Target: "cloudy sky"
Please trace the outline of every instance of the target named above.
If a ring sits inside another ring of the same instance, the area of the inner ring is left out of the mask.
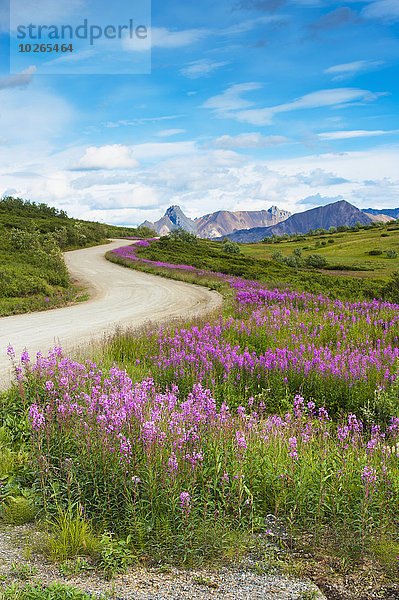
[[[309,0],[201,0],[194,2],[153,0],[151,11],[151,71],[140,75],[142,52],[125,36],[109,45],[107,39],[52,63],[52,75],[47,56],[28,54],[20,64],[13,55],[11,74],[9,60],[9,11],[3,0],[0,6],[0,195],[14,195],[66,209],[70,216],[128,225],[157,219],[170,204],[178,204],[192,218],[219,209],[240,210],[269,208],[272,204],[296,212],[343,198],[360,207],[399,207],[399,0],[349,1]],[[45,24],[47,15],[57,22],[103,13],[110,22],[120,23],[128,16],[101,0],[73,0],[64,3],[36,0],[35,12]],[[94,55],[108,74],[89,74],[88,66]]]

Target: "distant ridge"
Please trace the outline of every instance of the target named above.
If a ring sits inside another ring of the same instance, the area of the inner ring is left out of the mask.
[[[357,223],[366,224],[370,224],[373,220],[363,212],[345,200],[341,200],[330,204],[294,214],[284,221],[276,225],[267,227],[258,227],[250,229],[238,231],[229,236],[229,240],[243,243],[248,242],[256,242],[260,241],[264,238],[274,235],[280,236],[286,234],[304,234],[312,229],[314,230],[320,228],[328,229],[333,226],[345,225],[352,226]]]
[[[380,215],[390,217],[393,219],[399,219],[399,208],[387,209],[379,209],[367,208],[369,209],[364,209],[363,212],[373,215],[377,216]]]

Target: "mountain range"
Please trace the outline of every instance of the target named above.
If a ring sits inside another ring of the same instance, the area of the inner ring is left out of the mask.
[[[367,209],[363,211],[344,200],[336,202],[291,215],[288,211],[282,210],[274,205],[267,210],[253,211],[233,211],[220,210],[192,220],[185,215],[179,206],[173,205],[167,209],[164,216],[155,222],[145,221],[141,224],[155,230],[160,235],[165,235],[174,229],[181,228],[197,235],[202,238],[215,239],[222,239],[228,236],[231,241],[243,242],[256,242],[273,235],[298,234],[321,228],[328,229],[333,226],[345,225],[352,226],[357,223],[369,224],[373,221],[388,221],[399,217],[399,209]]]
[[[173,205],[167,209],[164,216],[156,222],[144,221],[142,225],[153,229],[160,235],[165,235],[173,229],[180,227],[201,237],[211,239],[227,236],[237,230],[248,229],[259,226],[264,227],[275,225],[291,216],[290,212],[282,210],[275,206],[270,207],[268,210],[252,211],[237,211],[235,212],[224,210],[217,211],[192,220],[185,215],[179,206]]]
[[[234,233],[228,238],[232,241],[241,242],[255,242],[260,241],[264,238],[274,235],[280,236],[286,234],[304,234],[312,229],[314,230],[319,228],[328,229],[333,226],[345,225],[352,226],[359,222],[362,224],[370,224],[372,219],[363,212],[346,201],[342,200],[330,204],[294,214],[284,221],[274,226],[268,227],[259,227],[247,230],[241,230]]]

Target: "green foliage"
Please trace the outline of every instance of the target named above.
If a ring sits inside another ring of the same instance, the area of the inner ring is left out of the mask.
[[[47,584],[40,582],[35,582],[21,586],[20,584],[14,583],[0,591],[0,600],[92,600],[93,596],[67,585],[56,583]],[[103,594],[95,597],[99,600],[105,600]]]
[[[386,255],[388,259],[396,259],[398,257],[398,253],[396,249],[391,249],[386,251]]]
[[[390,539],[389,538],[374,542],[372,546],[372,550],[375,558],[384,566],[385,570],[392,578],[397,579],[399,568],[399,544],[396,539]]]
[[[327,260],[325,257],[318,254],[312,254],[307,257],[305,261],[305,264],[307,267],[320,269],[324,268],[327,264]]]
[[[283,264],[284,258],[284,256],[281,251],[274,251],[271,256],[272,260],[273,260],[282,264]]]
[[[305,266],[309,268],[324,268],[327,264],[327,260],[323,256],[316,254],[309,255],[305,260],[302,257],[302,250],[299,248],[295,248],[293,252],[290,256],[284,256],[281,251],[275,252],[272,255],[272,259],[280,263],[292,268],[299,268]],[[320,246],[320,242],[316,242],[316,246]],[[308,250],[308,247],[303,248]]]
[[[79,556],[74,559],[68,559],[63,562],[59,563],[59,569],[63,575],[68,577],[76,575],[85,572],[93,570],[94,566],[86,559]]]
[[[98,543],[93,532],[91,524],[83,517],[79,510],[75,515],[70,508],[66,512],[59,509],[57,515],[48,521],[49,532],[44,550],[49,559],[55,562],[61,562],[79,555],[89,555],[95,553],[98,548]]]
[[[13,563],[9,572],[9,576],[22,580],[27,580],[31,578],[37,574],[37,568],[31,565],[27,564],[17,563]]]
[[[399,412],[399,379],[387,389],[379,388],[376,389],[372,398],[365,399],[364,403],[358,407],[358,411],[361,416],[364,423],[370,426],[374,423],[379,423],[385,426],[389,424],[393,415],[397,415]]]
[[[7,523],[15,525],[20,525],[34,521],[37,512],[30,499],[21,496],[16,498],[12,497],[8,497],[3,513],[3,520]]]
[[[132,550],[132,536],[128,535],[126,539],[115,539],[112,533],[106,532],[101,536],[100,545],[100,552],[98,561],[98,565],[102,570],[106,579],[111,580],[116,574],[125,572],[129,566],[137,561],[137,557]]]
[[[199,244],[199,238],[193,233],[187,231],[182,228],[176,228],[171,231],[166,237],[174,242],[180,242],[191,245],[196,246]]]
[[[223,241],[222,250],[223,252],[227,254],[235,255],[240,254],[240,247],[238,243],[234,242],[232,242],[227,238]]]
[[[393,301],[399,303],[399,272],[397,271],[392,273],[390,280],[386,284],[383,289],[384,297],[388,297]]]

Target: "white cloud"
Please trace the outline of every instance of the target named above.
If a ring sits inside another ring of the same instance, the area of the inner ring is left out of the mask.
[[[259,133],[245,133],[235,136],[225,135],[220,137],[215,140],[215,146],[222,148],[231,148],[229,149],[238,148],[264,148],[273,147],[290,141],[289,139],[283,136],[273,135],[267,136],[263,136]]]
[[[137,160],[131,156],[131,150],[126,146],[116,144],[99,147],[88,147],[83,156],[74,167],[75,170],[126,169],[136,168],[139,164]]]
[[[343,130],[341,131],[325,132],[317,134],[320,139],[325,140],[336,140],[356,138],[371,137],[379,136],[398,133],[399,130]]]
[[[150,122],[153,123],[168,120],[172,120],[180,118],[186,115],[177,114],[175,115],[171,115],[152,117],[147,117],[131,119],[124,119],[116,121],[110,121],[100,124],[104,127],[109,128],[113,128],[131,126],[135,126]]]
[[[241,122],[246,122],[255,125],[270,125],[277,114],[298,110],[325,107],[344,107],[356,101],[361,102],[368,102],[377,99],[382,93],[373,93],[369,91],[356,88],[338,88],[318,90],[297,98],[290,102],[265,108],[249,108],[254,102],[243,99],[241,94],[258,89],[262,86],[258,83],[248,83],[244,84],[237,84],[230,87],[221,94],[210,98],[203,104],[202,108],[212,109],[219,118],[231,117]]]
[[[181,74],[189,78],[194,79],[203,77],[208,75],[220,68],[229,64],[229,62],[225,61],[218,62],[212,61],[208,59],[200,59],[190,63],[185,67],[180,70]]]
[[[181,133],[185,133],[186,130],[184,129],[165,129],[167,130],[162,130],[160,131],[156,134],[158,138],[159,137],[163,138],[165,137],[169,137],[180,134]]]
[[[127,37],[123,38],[123,48],[128,51],[148,51],[152,48],[157,48],[172,49],[185,47],[196,43],[205,37],[209,35],[210,31],[203,29],[189,29],[177,31],[173,31],[163,27],[153,27],[148,29],[147,37],[144,39],[139,39]]]
[[[127,37],[123,39],[123,47],[129,51],[147,51],[151,48],[161,48],[172,49],[185,47],[196,43],[208,36],[222,36],[226,37],[247,32],[264,24],[283,20],[281,16],[264,16],[253,19],[242,21],[232,26],[222,29],[209,29],[197,28],[181,30],[173,30],[163,27],[153,27],[148,29],[148,37],[144,40],[131,39]]]
[[[200,29],[192,29],[177,31],[172,31],[162,27],[160,28],[155,27],[151,29],[151,35],[150,35],[152,47],[169,48],[178,48],[193,44],[199,41],[209,33],[208,30]]]
[[[154,142],[145,143],[132,146],[132,149],[134,156],[141,160],[149,160],[160,159],[183,154],[188,155],[192,154],[195,150],[195,143],[191,141],[185,142]]]
[[[366,72],[374,69],[382,65],[384,63],[381,61],[375,61],[359,60],[355,61],[341,64],[330,67],[325,70],[324,69],[324,73],[333,75],[333,80],[342,80],[349,77],[357,74],[361,72]]]
[[[131,184],[122,182],[113,186],[111,190],[106,186],[103,186],[101,183],[95,184],[90,188],[90,193],[94,200],[95,204],[95,209],[106,210],[131,209],[136,209],[145,210],[152,209],[157,206],[159,201],[157,191],[150,186],[140,183]]]
[[[210,98],[202,105],[202,108],[206,108],[214,110],[221,116],[225,116],[232,111],[240,110],[253,105],[253,102],[241,98],[241,94],[247,92],[259,89],[262,86],[258,83],[244,83],[242,84],[235,84],[230,87],[221,94]]]
[[[303,205],[300,210],[309,210],[309,206],[312,207],[324,206],[332,203],[340,201],[344,199],[342,195],[334,196],[333,197],[327,196],[323,196],[319,193],[312,195],[308,196],[302,199],[300,204]]]
[[[366,6],[365,6],[361,12],[361,16],[365,18],[381,20],[387,22],[394,22],[399,21],[399,5],[398,0],[378,0]]]
[[[357,101],[371,101],[376,99],[379,94],[375,94],[369,91],[355,88],[337,88],[333,89],[326,89],[313,92],[300,97],[290,102],[275,106],[261,109],[252,109],[241,111],[234,114],[237,120],[250,123],[256,125],[266,125],[271,124],[275,115],[281,113],[299,110],[332,106],[334,107],[347,105],[352,102]]]
[[[0,90],[8,88],[21,87],[26,87],[32,80],[33,75],[35,74],[37,70],[35,66],[32,65],[18,74],[12,75],[8,77],[0,79]]]
[[[281,22],[287,18],[283,15],[279,14],[280,15],[268,15],[242,21],[236,24],[221,30],[218,32],[220,35],[227,36],[243,33],[250,31],[262,25],[272,23]]]
[[[85,210],[79,213],[79,218],[87,220],[92,220],[113,225],[121,225],[135,227],[147,219],[156,221],[160,216],[160,209],[154,209],[150,211],[146,209],[124,208],[120,208],[98,209],[88,205]]]
[[[124,154],[114,153],[114,167],[102,155],[86,156],[87,147],[69,147],[56,154],[50,146],[35,146],[34,158],[31,150],[34,140],[16,147],[0,146],[0,161],[2,165],[1,190],[15,190],[16,194],[34,201],[43,201],[64,209],[72,216],[108,222],[135,225],[147,219],[156,221],[170,204],[180,204],[189,216],[195,217],[217,209],[242,210],[269,208],[273,204],[291,211],[303,210],[304,200],[320,195],[321,199],[337,197],[337,192],[348,201],[364,207],[375,206],[381,202],[388,207],[397,205],[399,194],[397,167],[399,163],[399,148],[392,145],[360,152],[318,154],[292,158],[266,160],[232,151],[233,144],[251,147],[264,144],[271,136],[247,133],[235,136],[223,136],[226,148],[197,147],[193,142],[140,144],[124,147]],[[99,170],[92,169],[78,173],[67,168],[72,164],[77,165],[85,155]],[[15,95],[19,102],[26,99],[26,92],[16,89],[1,92],[10,103]],[[136,158],[142,159],[140,168],[124,170],[117,158],[129,161]],[[56,98],[49,96],[46,108],[55,103]]]
[[[306,174],[303,173],[296,175],[298,182],[303,183],[312,187],[327,187],[337,185],[339,185],[350,182],[346,179],[341,177],[337,177],[334,173],[328,172],[322,169],[317,168]]]

